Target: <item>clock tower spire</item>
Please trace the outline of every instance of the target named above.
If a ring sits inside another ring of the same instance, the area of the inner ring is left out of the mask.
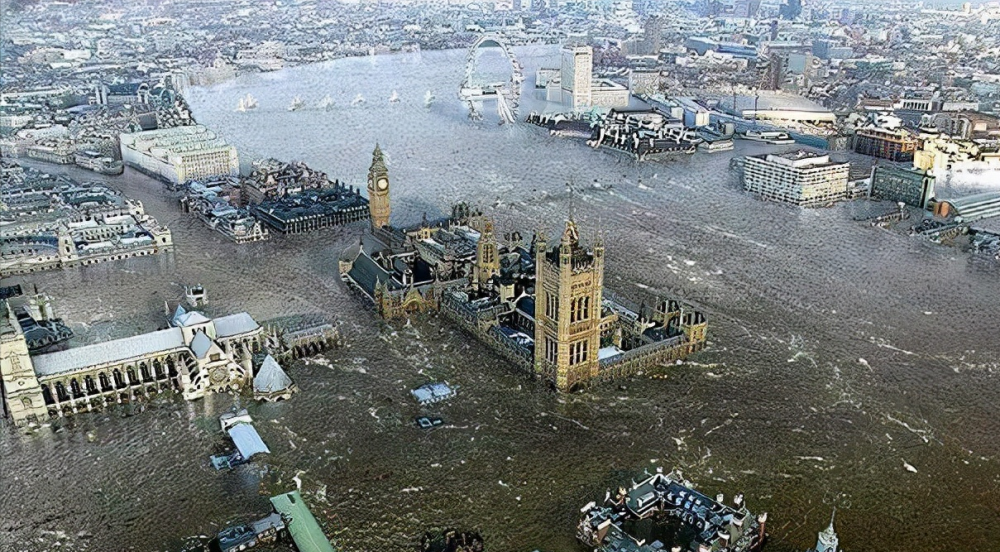
[[[382,151],[377,143],[376,144],[371,165],[369,169],[367,186],[369,199],[370,221],[373,230],[388,226],[390,221],[390,205],[388,172]]]

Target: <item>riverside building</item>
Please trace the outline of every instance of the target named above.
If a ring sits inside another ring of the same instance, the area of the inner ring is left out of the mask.
[[[636,304],[603,288],[604,246],[600,237],[589,247],[582,245],[575,220],[567,220],[561,239],[550,248],[544,235],[537,235],[527,245],[515,231],[500,245],[491,219],[463,204],[455,205],[451,217],[406,229],[390,226],[388,171],[377,148],[368,179],[372,229],[342,255],[338,266],[342,279],[370,299],[382,317],[393,320],[428,311],[439,311],[524,372],[543,379],[559,390],[568,391],[597,382],[622,377],[689,356],[705,347],[707,323],[703,314],[672,299],[658,299],[650,305]]]
[[[179,390],[188,401],[200,398],[209,392],[223,392],[247,386],[253,378],[252,356],[264,350],[266,337],[263,329],[247,312],[211,319],[196,311],[187,311],[179,305],[168,319],[169,328],[140,335],[45,354],[31,355],[25,335],[9,303],[5,300],[0,302],[0,391],[3,399],[3,413],[17,424],[102,408],[109,404],[135,401],[138,397]]]
[[[566,45],[561,51],[561,63],[559,68],[541,68],[536,72],[537,80],[535,86],[545,88],[547,100],[570,106],[575,110],[586,110],[596,106],[603,107],[625,107],[629,105],[631,93],[628,87],[608,79],[593,77],[593,47],[582,45]]]
[[[743,185],[745,190],[755,194],[766,200],[785,202],[804,207],[816,207],[844,199],[848,194],[849,163],[831,161],[829,155],[801,150],[793,152],[752,156],[746,158],[743,170]]]
[[[360,190],[340,182],[330,180],[325,173],[310,168],[302,162],[283,163],[274,159],[255,161],[253,173],[241,181],[241,199],[250,206],[250,210],[256,218],[282,234],[296,234],[368,219],[369,215],[368,200],[361,195]],[[368,190],[370,195],[377,195],[377,190]]]
[[[930,201],[934,196],[934,187],[935,177],[920,169],[885,166],[875,166],[872,171],[871,184],[869,196],[876,199],[900,202],[923,209],[927,208]]]
[[[181,184],[188,181],[220,176],[239,176],[239,161],[236,149],[203,125],[194,125],[121,134],[120,139],[123,163],[141,171],[174,184]]]
[[[919,141],[907,131],[902,129],[894,129],[892,130],[872,127],[859,129],[855,134],[853,147],[855,152],[896,162],[912,162]]]
[[[7,163],[0,181],[0,193],[5,208],[0,215],[0,276],[34,272],[48,269],[90,264],[158,253],[171,249],[173,244],[170,231],[144,212],[141,202],[127,198],[117,191],[96,183],[77,183],[64,177],[55,177]]]

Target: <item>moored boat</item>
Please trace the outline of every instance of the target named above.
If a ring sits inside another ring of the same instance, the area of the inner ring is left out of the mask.
[[[782,145],[794,143],[794,140],[786,132],[778,131],[770,131],[748,130],[741,135],[745,139],[755,141],[763,142],[774,145]]]

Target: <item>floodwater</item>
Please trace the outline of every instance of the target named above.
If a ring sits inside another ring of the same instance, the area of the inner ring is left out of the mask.
[[[568,180],[575,185],[574,210],[586,238],[603,227],[607,250],[606,286],[638,300],[658,293],[683,298],[708,313],[710,347],[683,365],[572,395],[554,395],[436,316],[390,327],[338,280],[336,258],[363,230],[360,225],[237,247],[184,213],[162,184],[131,171],[108,179],[173,230],[173,253],[31,276],[77,333],[76,344],[148,331],[162,325],[163,301],[177,302],[184,284],[202,283],[209,290],[209,315],[246,310],[260,321],[292,314],[319,314],[337,321],[348,345],[287,369],[302,391],[285,403],[250,406],[271,454],[226,474],[212,471],[207,457],[226,445],[214,417],[243,399],[221,394],[192,404],[174,397],[67,419],[25,436],[9,428],[0,435],[0,550],[179,550],[185,538],[213,534],[229,523],[261,517],[269,510],[267,496],[301,485],[308,502],[339,550],[415,550],[424,532],[447,527],[480,532],[491,551],[579,552],[574,532],[581,506],[647,470],[679,468],[708,495],[744,493],[752,512],[768,511],[769,551],[788,552],[810,548],[836,505],[838,532],[845,550],[913,551],[995,550],[1000,514],[1000,270],[963,252],[852,220],[892,206],[859,201],[811,211],[758,201],[744,194],[728,169],[731,153],[703,154],[641,164],[526,125],[497,126],[495,114],[471,124],[456,97],[466,52],[447,51],[343,60],[252,76],[187,93],[195,116],[238,146],[244,161],[256,155],[301,160],[351,184],[362,186],[376,140],[387,154],[395,223],[404,225],[444,214],[453,201],[468,200],[496,216],[500,231],[543,229],[556,236],[569,210]],[[460,386],[457,398],[423,412],[407,391],[434,378]],[[955,193],[1000,187],[995,176],[964,174],[941,187]],[[519,49],[527,74],[556,60],[552,49]],[[285,109],[295,94],[312,105],[328,93],[338,104],[332,111]],[[422,413],[440,414],[446,425],[426,432],[410,421]],[[234,113],[235,101],[250,91],[261,103],[252,113]],[[769,146],[739,143],[735,155],[771,151]],[[47,166],[83,178],[98,178],[81,170]],[[535,105],[527,87],[521,115]],[[438,97],[428,109],[422,103],[427,89]],[[367,103],[348,106],[359,92]],[[402,101],[387,102],[394,89]]]

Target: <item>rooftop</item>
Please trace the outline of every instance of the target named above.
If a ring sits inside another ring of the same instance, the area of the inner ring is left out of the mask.
[[[222,338],[229,337],[254,331],[261,327],[247,312],[242,312],[214,319],[214,323],[216,331],[216,338]]]
[[[300,552],[335,552],[313,515],[304,502],[298,490],[271,497],[270,500],[275,510],[288,520],[288,530],[296,546]]]
[[[848,166],[847,162],[839,163],[831,160],[829,154],[820,153],[806,150],[796,150],[788,152],[762,155],[753,157],[765,160],[769,162],[784,166],[802,169],[809,168],[827,167],[841,165]]]
[[[185,345],[181,328],[171,328],[135,336],[36,356],[32,358],[35,371],[39,376],[45,376],[74,371],[101,364],[122,362],[129,359],[141,357],[154,353],[184,348]]]
[[[228,432],[240,454],[244,459],[249,460],[252,456],[262,453],[270,453],[269,449],[263,441],[253,425],[246,423],[238,423],[229,428]]]
[[[287,389],[293,384],[290,378],[271,355],[267,355],[262,365],[254,379],[254,391],[260,393],[275,393],[283,391]]]
[[[429,403],[436,402],[455,395],[455,391],[448,384],[440,382],[437,382],[424,385],[410,392],[420,403]]]

